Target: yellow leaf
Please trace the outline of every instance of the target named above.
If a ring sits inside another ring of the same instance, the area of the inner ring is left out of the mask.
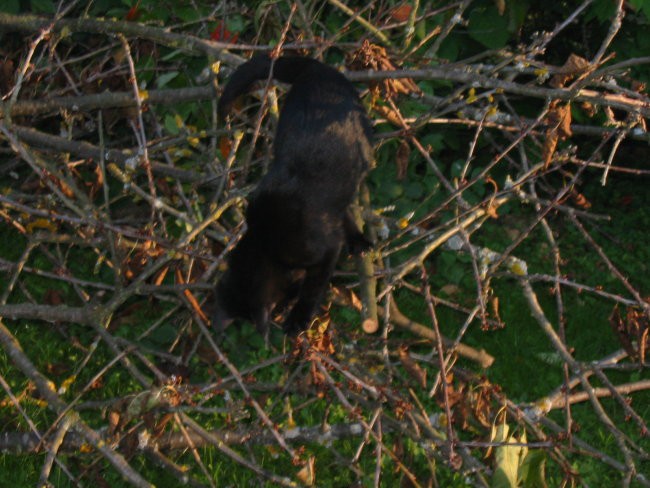
[[[469,93],[468,91],[467,103],[472,103],[476,101],[477,99],[476,92],[475,88],[470,88]]]
[[[176,125],[179,128],[183,128],[184,126],[184,122],[180,115],[178,114],[176,114],[174,118]]]
[[[148,90],[138,90],[138,95],[141,101],[146,101],[149,97],[149,95]]]
[[[89,444],[85,443],[80,446],[79,451],[82,453],[89,453],[93,451],[93,449]]]
[[[304,485],[309,486],[313,486],[315,483],[315,457],[311,456],[308,460],[304,467],[297,473],[297,477]]]
[[[55,232],[57,228],[55,224],[51,221],[44,218],[38,218],[29,223],[25,228],[28,233],[33,233],[35,229],[45,229],[51,232]]]
[[[215,61],[217,62],[212,63],[211,68],[212,73],[216,75],[219,73],[220,69],[220,61]]]
[[[527,273],[527,269],[524,263],[522,263],[518,261],[516,261],[510,266],[510,270],[515,274],[521,276],[525,276]]]
[[[192,146],[194,147],[198,147],[200,143],[200,139],[197,137],[191,136],[187,138],[188,143]]]
[[[59,394],[64,394],[62,393],[68,392],[67,391],[72,383],[76,380],[76,375],[73,375],[63,381],[58,391]]]

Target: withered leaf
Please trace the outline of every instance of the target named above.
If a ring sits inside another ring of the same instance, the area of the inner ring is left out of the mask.
[[[94,180],[85,183],[89,190],[89,196],[90,200],[94,200],[96,195],[103,186],[104,182],[104,174],[99,164],[95,164],[94,171],[93,169],[94,176]]]
[[[559,69],[557,74],[552,77],[549,83],[552,87],[559,88],[564,87],[571,79],[584,73],[591,67],[589,61],[575,54],[571,54],[563,66]]]
[[[398,356],[402,364],[406,370],[416,381],[421,388],[426,388],[426,380],[427,372],[420,367],[411,357],[406,346],[400,346],[398,350]]]
[[[383,105],[375,105],[374,110],[385,117],[390,123],[396,126],[402,127],[402,122],[400,118],[396,112],[391,108],[387,106]]]
[[[117,430],[120,423],[120,420],[121,416],[119,412],[114,410],[108,413],[108,431],[110,435],[113,435]]]
[[[76,195],[72,189],[65,181],[46,170],[43,170],[43,175],[58,187],[61,192],[68,198],[72,199]]]
[[[620,314],[618,305],[616,305],[609,319],[610,325],[617,336],[623,347],[630,357],[644,363],[646,359],[646,353],[650,345],[650,322],[643,310],[638,307],[628,307],[624,317]]]
[[[351,306],[357,310],[361,310],[362,306],[362,302],[355,293],[351,290],[345,287],[341,286],[333,286],[332,288],[335,299],[337,303],[347,306]]]
[[[408,19],[410,15],[412,10],[412,6],[406,3],[403,3],[391,9],[390,14],[391,18],[398,22],[404,22]]]
[[[570,103],[560,105],[558,100],[555,100],[551,103],[549,111],[546,117],[546,123],[548,127],[546,131],[544,145],[542,149],[542,159],[545,170],[549,166],[555,153],[559,140],[564,140],[572,135],[571,126],[571,112]]]
[[[360,48],[351,55],[347,64],[349,69],[354,70],[395,71],[397,68],[390,59],[384,47],[370,43],[368,40],[365,40]],[[376,97],[380,96],[384,99],[394,98],[398,94],[420,93],[420,89],[411,78],[403,78],[401,79],[387,79],[370,83],[370,88]]]
[[[199,302],[194,295],[189,289],[184,289],[183,292],[184,295],[195,312],[201,319],[205,324],[209,323],[209,319],[202,309]],[[182,271],[178,267],[175,272],[176,284],[187,284],[188,282],[183,275]]]
[[[223,136],[219,138],[219,149],[221,154],[224,159],[227,159],[230,153],[232,145],[232,142],[229,137]]]
[[[314,486],[315,482],[315,457],[311,455],[308,459],[306,464],[300,469],[296,475],[299,480],[306,486]]]
[[[583,194],[574,189],[571,190],[570,195],[571,199],[575,205],[586,210],[591,208],[592,204]]]
[[[397,172],[397,180],[403,180],[406,176],[408,168],[408,163],[411,151],[410,146],[406,140],[401,140],[400,145],[397,150],[396,156]]]

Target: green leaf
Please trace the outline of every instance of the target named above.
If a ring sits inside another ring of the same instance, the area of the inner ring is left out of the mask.
[[[11,14],[18,14],[19,10],[19,0],[3,0],[0,4],[0,11]]]
[[[392,199],[396,199],[400,198],[403,194],[404,190],[402,185],[396,182],[388,181],[383,184],[381,190],[387,196]]]
[[[508,31],[508,20],[506,16],[500,15],[495,7],[482,8],[474,9],[470,15],[468,30],[470,36],[474,39],[490,49],[496,49],[504,47],[509,38],[510,34]]]
[[[438,132],[434,133],[429,133],[420,138],[421,144],[426,148],[430,147],[433,152],[442,150],[445,146],[445,134]]]
[[[647,17],[645,18],[650,18],[650,0],[630,0],[629,2],[638,12],[642,12]]]
[[[166,323],[160,326],[152,333],[150,337],[152,341],[161,345],[168,344],[172,343],[178,334],[178,329],[170,324]]]
[[[229,16],[226,20],[226,28],[232,33],[238,33],[242,32],[245,28],[246,23],[244,17],[238,14]]]
[[[404,196],[412,200],[416,200],[422,198],[424,193],[424,189],[421,183],[417,181],[413,181],[406,184],[404,188]]]
[[[169,114],[165,116],[164,125],[165,128],[168,133],[172,135],[178,135],[180,131],[180,128],[179,128],[175,118],[173,115]]]
[[[442,42],[438,51],[438,55],[440,58],[448,60],[453,62],[457,60],[459,56],[461,43],[462,41],[459,35],[453,32]]]
[[[43,14],[54,14],[56,10],[55,6],[53,1],[49,0],[31,0],[30,3],[32,13]]]
[[[495,462],[496,464],[492,478],[491,488],[517,488],[517,483],[520,460],[524,449],[520,446],[514,446],[506,445],[495,448]],[[509,433],[509,426],[504,423],[494,427],[492,439],[495,442],[510,442],[512,437]]]
[[[202,16],[200,11],[193,7],[180,7],[175,9],[176,15],[184,22],[195,22],[199,20]]]
[[[454,177],[460,177],[462,173],[465,166],[465,161],[458,159],[460,160],[456,160],[452,163],[451,172],[451,176]]]
[[[526,20],[526,16],[528,12],[530,6],[528,1],[520,0],[515,1],[517,2],[508,2],[507,9],[509,19],[508,26],[508,31],[512,33],[520,29]]]
[[[545,479],[545,471],[546,453],[542,450],[531,450],[527,454],[521,467],[519,477],[523,484],[523,488],[548,488]]]
[[[418,22],[417,22],[415,26],[415,35],[418,40],[422,40],[428,35],[428,31],[426,22],[423,20]]]
[[[178,71],[174,71],[166,73],[165,73],[159,76],[156,80],[156,85],[158,88],[162,88],[167,85],[170,81],[177,77],[179,73]]]
[[[460,284],[466,274],[465,270],[467,269],[459,259],[458,255],[454,252],[448,252],[445,251],[441,252],[437,261],[437,267],[441,276],[444,276],[446,283]]]
[[[600,23],[610,22],[616,11],[616,3],[609,0],[596,0],[591,8],[589,13],[586,17],[586,20],[589,20],[595,17]]]

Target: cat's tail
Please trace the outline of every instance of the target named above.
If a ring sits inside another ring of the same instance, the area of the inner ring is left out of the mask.
[[[282,82],[291,84],[301,76],[318,74],[318,72],[329,73],[336,70],[312,58],[297,56],[291,56],[281,57],[273,60],[266,54],[257,54],[248,61],[238,67],[231,76],[218,102],[218,113],[222,118],[230,112],[233,103],[239,96],[248,92],[255,81],[272,78]]]

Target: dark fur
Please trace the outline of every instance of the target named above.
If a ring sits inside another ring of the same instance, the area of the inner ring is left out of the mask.
[[[229,257],[229,268],[217,285],[214,323],[221,330],[235,316],[253,321],[261,332],[266,333],[270,315],[276,305],[298,298],[284,323],[285,331],[291,333],[303,330],[309,325],[326,290],[340,252],[346,243],[351,252],[361,252],[369,245],[350,216],[350,207],[362,179],[372,162],[371,129],[364,109],[352,84],[338,71],[313,59],[301,57],[282,57],[273,62],[265,55],[258,55],[239,67],[231,77],[219,101],[219,114],[225,115],[236,98],[247,91],[256,80],[268,79],[271,69],[273,78],[292,85],[281,112],[274,142],[274,159],[269,170],[250,197],[246,214],[247,231]]]

